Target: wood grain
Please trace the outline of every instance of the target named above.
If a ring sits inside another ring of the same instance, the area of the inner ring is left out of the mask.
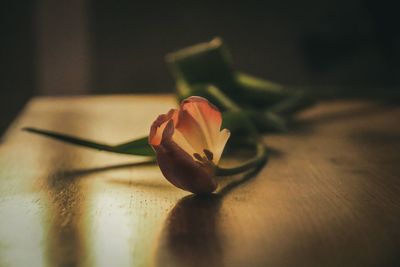
[[[155,165],[143,164],[144,158],[115,155],[74,147],[19,131],[23,126],[32,126],[54,130],[116,144],[146,134],[153,118],[176,104],[170,95],[138,95],[58,98],[35,98],[28,105],[3,137],[0,150],[0,266],[400,266],[400,226],[400,143],[400,108],[359,101],[323,103],[301,114],[288,134],[269,135],[264,138],[272,152],[267,166],[258,174],[239,186],[224,191],[223,186],[244,177],[231,177],[223,181],[219,194],[208,197],[195,197],[168,184]]]

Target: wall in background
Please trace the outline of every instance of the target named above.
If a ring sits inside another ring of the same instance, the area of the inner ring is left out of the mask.
[[[36,2],[35,17],[35,24],[37,63],[38,70],[37,77],[37,83],[38,93],[47,95],[50,94],[80,94],[87,93],[90,87],[90,39],[90,34],[88,30],[89,21],[88,10],[89,6],[86,0],[70,0],[66,1],[42,0]]]
[[[66,94],[158,92],[172,91],[173,82],[164,63],[164,55],[169,52],[219,36],[225,40],[233,55],[237,69],[281,82],[293,84],[376,86],[387,85],[399,85],[400,34],[397,28],[400,22],[395,1],[349,0],[338,0],[320,1],[315,0],[247,1],[169,1],[149,2],[143,1],[73,0],[6,1],[1,10],[1,29],[0,130],[4,128],[29,97],[35,94],[55,95]]]
[[[274,1],[166,1],[156,4],[152,2],[116,1],[99,0],[93,2],[90,10],[92,41],[92,89],[97,92],[129,92],[155,90],[167,91],[174,85],[162,59],[166,53],[193,44],[209,40],[215,36],[221,36],[232,50],[236,68],[281,82],[296,84],[376,86],[398,82],[399,72],[399,32],[395,25],[400,25],[400,20],[393,10],[397,10],[391,1],[332,0],[328,1],[307,0],[301,1],[288,0]]]
[[[34,1],[8,1],[2,2],[2,7],[0,10],[0,135],[5,129],[23,106],[26,101],[35,93],[36,85],[35,52],[33,15]]]

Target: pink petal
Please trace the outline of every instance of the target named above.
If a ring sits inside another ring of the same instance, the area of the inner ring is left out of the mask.
[[[177,122],[178,111],[175,109],[171,109],[167,114],[163,114],[158,116],[151,126],[150,130],[149,139],[149,143],[153,146],[158,146],[161,142],[163,132],[166,126],[168,121],[172,119],[176,124]]]
[[[214,156],[213,161],[216,166],[218,164],[223,152],[225,146],[230,136],[230,131],[226,129],[223,129],[220,133],[218,139],[218,143],[214,149]]]
[[[209,167],[210,166],[203,165],[193,160],[192,156],[186,152],[171,139],[174,131],[173,123],[171,119],[167,124],[164,131],[162,141],[159,146],[154,147],[157,155],[157,161],[161,171],[167,180],[171,182],[174,185],[181,189],[195,193],[211,193],[216,189],[217,185],[216,181],[214,178],[214,169]]]
[[[195,152],[200,153],[205,149],[212,149],[208,146],[207,141],[202,129],[197,121],[185,110],[180,110],[179,115],[179,120],[176,128],[182,135],[194,150]]]
[[[215,166],[219,162],[222,152],[230,134],[228,130],[225,129],[221,131],[222,117],[218,109],[205,99],[200,97],[190,97],[182,102],[179,110],[172,109],[166,114],[160,115],[153,123],[150,130],[149,142],[156,152],[157,161],[162,172],[166,179],[179,188],[195,193],[211,193],[216,189],[217,185],[215,178]]]
[[[211,150],[217,145],[218,141],[218,136],[222,122],[222,118],[221,114],[218,109],[204,98],[196,96],[192,96],[182,101],[180,108],[188,112],[195,120],[199,125],[207,143],[207,147]]]

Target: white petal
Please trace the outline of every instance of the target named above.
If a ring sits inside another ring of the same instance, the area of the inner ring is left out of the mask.
[[[223,152],[225,146],[230,136],[230,132],[228,129],[224,129],[220,132],[219,132],[217,145],[215,147],[214,151],[212,151],[214,155],[213,161],[216,165],[218,164]]]
[[[197,153],[202,154],[204,149],[210,149],[207,142],[204,132],[200,125],[192,116],[187,110],[179,110],[179,119],[176,128],[183,136],[186,140]]]
[[[205,148],[211,151],[214,151],[219,142],[218,138],[220,132],[220,128],[222,123],[222,118],[221,114],[216,107],[211,104],[204,98],[194,96],[189,98],[182,102],[181,109],[186,110],[196,121],[198,123],[205,138],[207,145]]]
[[[175,143],[182,149],[187,153],[194,158],[194,153],[198,153],[190,144],[179,130],[175,129],[174,133],[172,138]]]

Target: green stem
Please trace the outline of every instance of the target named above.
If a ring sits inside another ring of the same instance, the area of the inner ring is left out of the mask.
[[[217,87],[212,85],[208,85],[205,90],[206,90],[206,92],[216,100],[220,103],[218,104],[222,106],[226,109],[232,111],[237,112],[241,111],[241,108],[232,100],[224,93]]]
[[[262,142],[258,142],[256,145],[256,151],[257,149],[256,155],[255,157],[249,160],[238,166],[230,168],[224,168],[217,166],[216,173],[217,176],[229,176],[237,174],[239,174],[250,169],[255,168],[262,165],[266,163],[267,157],[267,152],[266,148]]]
[[[216,100],[220,106],[222,106],[227,110],[243,114],[243,121],[244,125],[248,130],[250,134],[253,138],[258,138],[258,131],[256,127],[252,122],[245,112],[243,111],[239,105],[238,105],[225,94],[218,88],[214,86],[211,85],[206,87],[206,92]]]
[[[339,86],[288,86],[288,90],[298,92],[302,92],[309,96],[319,100],[342,99],[351,99],[355,98],[370,99],[400,99],[400,91],[398,87],[386,87],[378,88]]]
[[[230,168],[224,168],[217,166],[216,173],[217,176],[228,176],[238,174],[248,170],[262,165],[266,163],[267,157],[267,151],[264,145],[260,140],[256,144],[256,155],[251,159],[238,166]],[[245,114],[243,110],[232,100],[218,88],[214,86],[208,86],[206,90],[208,94],[209,94],[219,101],[220,105],[224,106],[228,110],[235,112],[239,112]],[[252,138],[260,139],[258,137],[259,135],[256,127],[251,121],[247,115],[244,115],[245,119],[246,128],[249,130]]]

